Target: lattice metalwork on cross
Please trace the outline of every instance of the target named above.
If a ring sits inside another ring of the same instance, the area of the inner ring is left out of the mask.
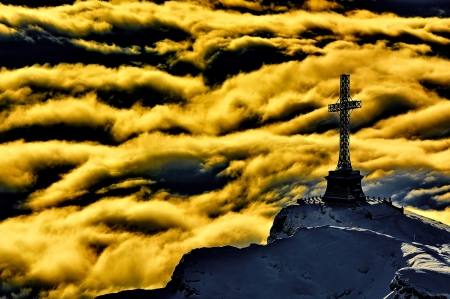
[[[361,108],[362,104],[361,101],[352,100],[350,96],[350,75],[346,74],[342,74],[340,77],[340,95],[339,100],[336,104],[332,104],[328,105],[328,112],[337,112],[340,116],[340,149],[337,170],[352,170],[349,147],[350,141],[350,114],[354,109]]]

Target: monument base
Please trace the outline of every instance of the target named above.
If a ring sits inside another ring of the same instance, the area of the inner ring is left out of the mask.
[[[327,202],[353,202],[365,200],[366,198],[361,186],[361,179],[364,177],[361,175],[359,170],[337,170],[335,171],[329,171],[329,175],[325,177],[327,181],[327,188],[325,193],[323,197],[322,196],[322,201]]]

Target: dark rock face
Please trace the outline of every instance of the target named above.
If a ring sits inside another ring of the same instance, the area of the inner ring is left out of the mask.
[[[401,242],[384,235],[365,230],[351,230],[326,227],[299,229],[292,237],[277,240],[267,246],[255,245],[241,249],[230,247],[197,249],[184,256],[174,272],[171,281],[166,288],[173,292],[173,298],[185,297],[200,298],[269,298],[304,298],[305,293],[314,298],[357,298],[362,295],[371,298],[389,293],[389,283],[396,272],[405,261],[399,248]],[[367,251],[366,247],[374,243],[381,244],[375,250]],[[351,259],[357,251],[359,259]]]
[[[449,272],[431,271],[427,269],[420,269],[420,271],[414,271],[410,268],[406,268],[398,271],[391,282],[390,287],[392,291],[395,291],[395,299],[411,298],[424,299],[448,299],[449,297],[448,290]],[[434,285],[433,289],[429,289],[430,279],[434,281]],[[426,281],[427,286],[420,286]]]

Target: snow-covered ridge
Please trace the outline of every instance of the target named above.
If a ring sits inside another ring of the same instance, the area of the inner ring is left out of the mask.
[[[240,249],[229,246],[217,248],[203,248],[194,250],[183,257],[166,288],[155,290],[140,290],[128,291],[97,297],[102,299],[127,298],[259,298],[391,298],[450,298],[450,229],[444,225],[416,215],[404,214],[386,202],[372,204],[366,203],[355,205],[306,204],[290,206],[281,210],[275,219],[266,245],[253,245]]]
[[[289,206],[281,210],[275,218],[268,239],[268,243],[272,242],[276,239],[288,237],[294,233],[297,228],[308,227],[331,226],[357,228],[362,228],[393,236],[409,242],[415,241],[427,244],[444,243],[450,242],[450,238],[448,238],[444,232],[450,233],[450,228],[443,224],[407,211],[403,214],[400,209],[387,202],[381,202],[373,203],[366,202],[354,204],[306,204]],[[379,212],[378,216],[374,217],[373,214]]]

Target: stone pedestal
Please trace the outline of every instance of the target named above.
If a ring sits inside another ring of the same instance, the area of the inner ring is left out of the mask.
[[[366,198],[361,186],[361,179],[364,177],[361,175],[359,170],[353,170],[343,170],[329,171],[329,175],[325,177],[327,181],[327,188],[325,193],[323,197],[322,196],[322,201],[327,202],[353,202],[365,200]]]

